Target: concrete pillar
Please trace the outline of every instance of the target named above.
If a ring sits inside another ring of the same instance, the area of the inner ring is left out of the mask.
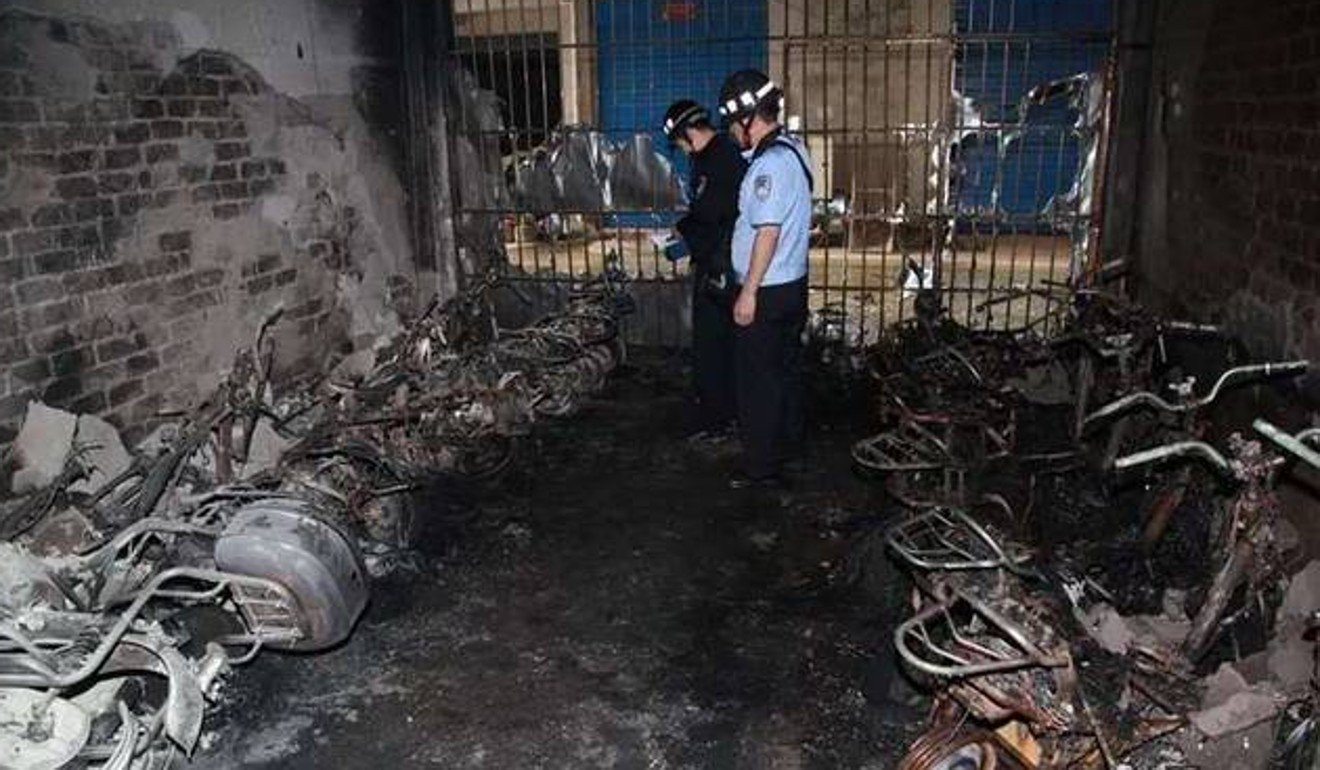
[[[589,46],[593,39],[589,4],[580,0],[558,0],[557,7],[563,125],[595,123],[595,80],[593,71],[595,58],[594,49]]]

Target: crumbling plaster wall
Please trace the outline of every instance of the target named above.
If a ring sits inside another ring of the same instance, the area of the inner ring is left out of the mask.
[[[397,39],[387,1],[333,0],[270,3],[257,0],[37,0],[0,2],[0,446],[9,441],[29,398],[106,416],[131,433],[145,430],[160,410],[185,408],[215,385],[239,346],[251,344],[259,324],[278,308],[285,311],[277,330],[279,373],[288,376],[317,371],[395,327],[395,311],[444,286],[415,264],[399,170]]]
[[[1178,314],[1223,322],[1233,328],[1257,357],[1304,356],[1320,360],[1320,129],[1320,6],[1308,0],[1282,0],[1253,4],[1221,0],[1201,2],[1159,2],[1151,30],[1153,42],[1152,80],[1141,161],[1137,254],[1141,291],[1150,302]]]

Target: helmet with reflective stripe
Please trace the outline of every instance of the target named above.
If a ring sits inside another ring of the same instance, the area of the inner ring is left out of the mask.
[[[749,117],[760,106],[767,103],[773,104],[777,109],[781,107],[783,92],[768,76],[757,70],[748,69],[735,72],[726,79],[720,91],[719,114],[727,120],[736,121]]]
[[[683,137],[683,131],[692,124],[710,124],[710,115],[708,111],[694,100],[684,99],[674,102],[666,111],[663,126],[664,133],[671,141]]]

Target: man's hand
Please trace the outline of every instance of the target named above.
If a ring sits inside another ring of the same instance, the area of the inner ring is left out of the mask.
[[[748,326],[754,321],[756,310],[756,291],[745,286],[739,293],[733,308],[734,322],[740,326]]]
[[[766,225],[757,227],[748,269],[740,292],[734,306],[734,320],[737,325],[745,327],[753,323],[756,313],[757,291],[771,264],[778,241],[780,229],[779,225]]]

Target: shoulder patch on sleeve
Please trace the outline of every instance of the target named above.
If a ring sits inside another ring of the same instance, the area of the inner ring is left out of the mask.
[[[760,173],[755,178],[753,188],[754,193],[757,198],[764,201],[770,197],[773,189],[773,183],[772,176],[768,173]]]

